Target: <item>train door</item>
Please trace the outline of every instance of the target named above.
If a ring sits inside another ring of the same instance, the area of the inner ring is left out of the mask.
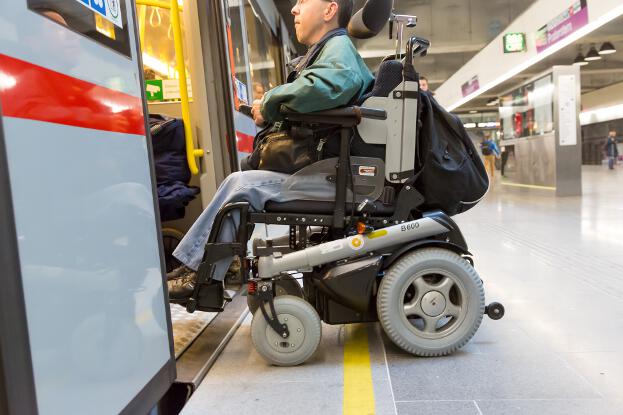
[[[143,99],[141,58],[139,54],[133,0],[0,0],[0,246],[1,281],[0,300],[0,414],[147,413],[167,390],[175,377],[169,308],[163,290],[164,278],[154,186]]]
[[[182,119],[186,127],[186,141],[189,167],[193,174],[188,186],[200,187],[200,195],[185,208],[177,218],[162,217],[168,271],[180,264],[171,256],[176,244],[209,202],[221,181],[230,173],[239,169],[239,161],[251,152],[253,140],[257,129],[252,119],[238,110],[241,104],[250,105],[267,90],[284,81],[284,63],[290,55],[284,56],[284,51],[293,49],[273,1],[227,0],[208,2],[193,0],[164,1],[136,0],[137,12],[149,111],[151,115],[161,114]],[[184,82],[179,78],[183,73],[187,78],[186,87],[188,94],[184,96]],[[171,10],[177,2],[178,11]],[[180,18],[178,23],[174,18],[177,13]],[[189,111],[184,112],[185,103]]]

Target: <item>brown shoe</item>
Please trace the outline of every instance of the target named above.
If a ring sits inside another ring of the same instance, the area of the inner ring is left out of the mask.
[[[197,278],[197,275],[195,271],[189,270],[192,272],[179,277],[174,279],[168,280],[167,285],[168,283],[169,299],[172,300],[183,300],[189,298],[192,294],[194,290]]]
[[[186,277],[190,275],[196,274],[196,271],[195,271],[184,265],[181,266],[168,273],[167,274],[167,279],[168,281]]]

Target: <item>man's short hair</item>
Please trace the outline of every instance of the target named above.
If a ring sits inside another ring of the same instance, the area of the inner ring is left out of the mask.
[[[419,79],[422,80],[424,80],[428,82],[428,80],[425,76],[421,75],[420,75]]]
[[[338,5],[338,23],[340,28],[346,28],[348,25],[352,16],[353,10],[353,0],[334,0]]]

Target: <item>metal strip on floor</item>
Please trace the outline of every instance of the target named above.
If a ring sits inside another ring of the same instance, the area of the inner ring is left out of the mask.
[[[240,295],[236,295],[232,301],[226,306],[224,311],[218,314],[203,331],[192,343],[177,361],[177,377],[176,382],[183,383],[192,384],[194,390],[198,386],[238,328],[248,313],[246,296]]]

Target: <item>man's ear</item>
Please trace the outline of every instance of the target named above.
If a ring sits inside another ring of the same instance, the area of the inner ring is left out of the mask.
[[[338,10],[339,7],[337,3],[333,1],[333,2],[329,3],[324,13],[324,21],[327,22],[331,21],[333,18],[337,16]]]

